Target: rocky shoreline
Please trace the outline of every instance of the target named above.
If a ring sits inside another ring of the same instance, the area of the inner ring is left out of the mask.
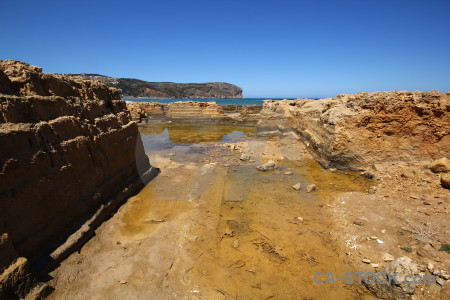
[[[386,299],[446,299],[450,298],[449,275],[450,128],[450,93],[428,92],[383,92],[342,95],[328,99],[266,100],[263,106],[225,105],[187,101],[164,104],[153,102],[124,103],[118,92],[101,82],[44,73],[39,68],[15,61],[0,61],[0,253],[0,298],[23,298],[35,285],[34,298],[42,297],[50,288],[35,275],[51,272],[55,279],[50,283],[58,289],[53,298],[60,299],[78,291],[79,273],[96,266],[97,255],[106,261],[133,258],[135,271],[127,264],[114,264],[101,271],[117,275],[128,274],[136,286],[123,279],[109,282],[107,288],[120,294],[126,288],[131,294],[140,292],[150,296],[191,295],[192,289],[183,290],[177,286],[207,249],[210,254],[202,258],[211,266],[225,257],[223,273],[243,271],[238,280],[246,281],[253,269],[244,270],[242,261],[236,260],[226,267],[227,259],[234,259],[236,253],[262,255],[257,262],[271,263],[283,276],[278,277],[280,286],[294,291],[297,284],[290,276],[298,266],[286,264],[287,258],[316,267],[315,257],[303,251],[307,240],[317,240],[309,251],[317,251],[324,262],[328,256],[339,261],[339,267],[368,272],[393,271],[436,276],[436,284],[371,286],[367,287],[375,296]],[[212,142],[183,148],[184,121],[202,128],[203,124],[252,126],[256,133],[254,139],[237,143]],[[150,163],[136,123],[147,126],[150,132],[152,123],[163,124],[158,138],[163,138],[164,124],[179,124],[174,154],[162,152],[151,156],[164,171],[152,188],[123,206],[131,196],[135,195],[159,172]],[[174,265],[169,254],[163,267],[157,258],[148,270],[141,269],[149,254],[140,243],[159,251],[176,248],[179,256],[172,279],[167,276]],[[349,180],[347,170],[357,171],[359,180],[370,181],[370,187],[346,181],[354,190],[343,189],[340,193],[337,180]],[[148,219],[138,201],[148,201],[166,215]],[[207,287],[214,269],[193,270],[193,278]],[[153,290],[144,280],[146,272],[161,289],[167,280],[174,284],[166,290]],[[261,284],[247,288],[248,295],[262,296],[264,291]],[[208,296],[227,295],[223,288],[203,291]],[[306,166],[313,159],[322,164],[320,170]],[[305,245],[291,245],[295,239],[304,239]],[[260,188],[253,191],[247,182],[253,182]],[[103,277],[88,279],[100,284]],[[226,288],[235,289],[237,282],[228,284]],[[82,253],[73,253],[85,245]],[[97,227],[99,236],[92,238]],[[293,206],[297,215],[290,215]],[[278,199],[281,191],[286,198]],[[139,205],[133,215],[133,205]],[[343,287],[338,292],[347,295]],[[308,211],[307,217],[299,214]]]

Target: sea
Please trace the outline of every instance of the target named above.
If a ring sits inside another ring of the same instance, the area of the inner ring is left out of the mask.
[[[185,99],[179,98],[181,99],[173,98],[168,99],[142,98],[134,98],[132,99],[123,99],[127,102],[150,102],[169,103],[181,101],[186,101],[209,102],[215,102],[220,105],[228,105],[232,104],[241,105],[262,105],[264,101],[268,99],[275,100],[283,100],[285,99],[292,100],[295,98],[228,98],[213,98],[203,99],[191,98]]]

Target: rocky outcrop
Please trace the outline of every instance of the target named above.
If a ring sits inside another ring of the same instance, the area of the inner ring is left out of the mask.
[[[139,120],[143,119],[149,121],[153,120],[170,121],[209,121],[221,123],[244,123],[255,124],[259,118],[259,113],[262,107],[261,105],[219,105],[215,102],[205,102],[182,101],[165,104],[154,102],[128,102],[127,106],[131,113],[133,119]]]
[[[280,131],[295,130],[308,147],[319,162],[326,167],[356,169],[366,169],[378,162],[421,160],[426,161],[442,157],[450,157],[450,93],[428,92],[393,92],[360,93],[353,95],[340,95],[334,98],[315,100],[304,99],[276,101],[269,100],[265,101],[258,127],[259,132],[270,131]]]
[[[108,88],[102,82],[88,81],[77,78],[42,73],[41,69],[16,61],[0,61],[0,232],[2,236],[0,246],[0,299],[22,297],[35,281],[30,274],[30,262],[33,270],[40,269],[74,250],[73,245],[84,241],[97,225],[130,196],[136,193],[158,171],[151,167],[142,145],[137,128],[117,90]],[[72,240],[72,246],[66,245],[63,252],[59,246]],[[89,219],[89,225],[78,232]]]
[[[219,82],[197,83],[184,83],[162,82],[149,82],[137,79],[123,78],[114,78],[97,74],[67,74],[70,76],[80,76],[88,80],[97,80],[102,81],[108,86],[117,88],[121,90],[124,98],[202,98],[242,98],[242,89],[235,85],[229,83]]]

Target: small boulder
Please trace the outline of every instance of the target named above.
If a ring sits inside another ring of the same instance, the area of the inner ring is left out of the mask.
[[[450,174],[442,174],[441,177],[440,181],[443,188],[450,189]]]
[[[261,165],[257,166],[257,170],[260,171],[265,172],[273,170],[277,168],[278,167],[277,163],[272,160],[268,161],[268,162]]]
[[[242,154],[240,158],[241,161],[249,161],[250,159],[250,155],[246,154]]]
[[[372,173],[368,171],[364,171],[360,173],[362,174],[361,175],[364,177],[368,179],[375,179],[375,175]]]
[[[388,262],[392,261],[394,260],[394,256],[388,253],[384,253],[382,257],[382,260]]]
[[[307,192],[309,193],[315,191],[316,191],[316,185],[314,184],[310,184],[312,185],[308,185],[307,188]]]
[[[434,173],[446,173],[450,172],[450,160],[444,157],[443,158],[436,160],[427,165],[426,167],[432,171]]]
[[[417,286],[417,284],[409,282],[408,283],[404,282],[405,280],[405,276],[413,276],[418,274],[418,269],[416,264],[412,262],[411,258],[405,257],[400,257],[390,263],[382,272],[380,277],[380,281],[385,281],[382,283],[376,282],[373,284],[369,284],[365,282],[366,287],[374,293],[378,297],[384,299],[409,299],[414,292]],[[386,274],[396,274],[395,279],[397,280],[391,280],[390,283]]]
[[[298,183],[294,185],[293,184],[292,188],[298,191],[301,189],[301,183]]]

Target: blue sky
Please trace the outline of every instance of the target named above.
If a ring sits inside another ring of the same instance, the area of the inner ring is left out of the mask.
[[[230,0],[226,1],[167,0],[147,1],[94,1],[2,0],[0,4],[0,59],[15,59],[42,67],[45,72],[66,73],[97,73],[118,77],[128,77],[154,81],[193,82],[224,81],[242,86],[245,97],[325,97],[362,91],[417,90],[431,90],[450,91],[450,0],[407,0],[265,1]]]

